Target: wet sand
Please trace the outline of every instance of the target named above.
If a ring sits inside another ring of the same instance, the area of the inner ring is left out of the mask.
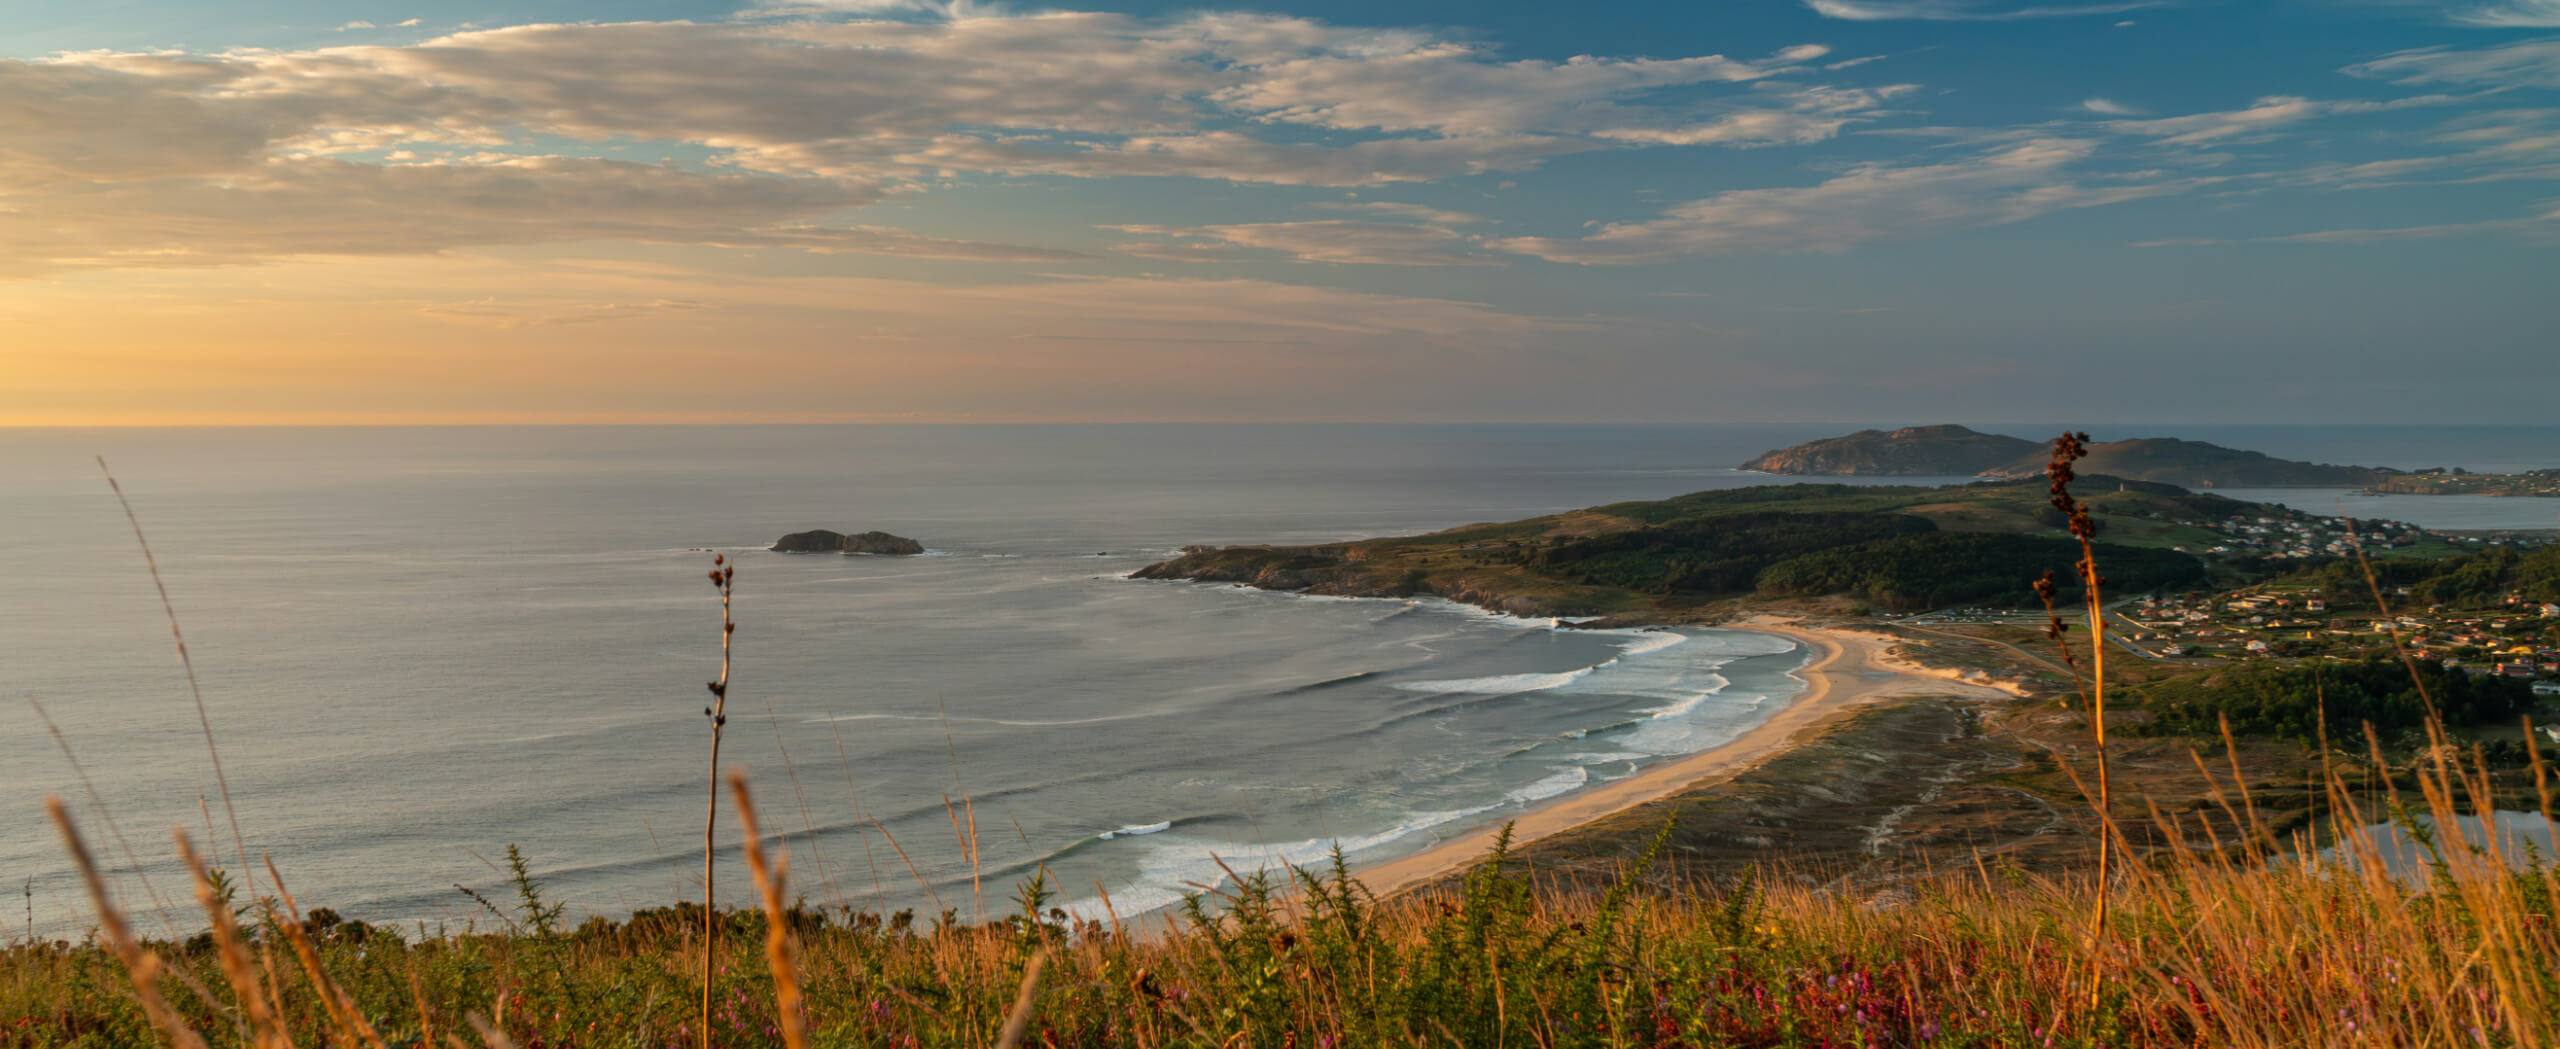
[[[1814,653],[1813,661],[1797,672],[1808,685],[1786,708],[1738,738],[1717,747],[1646,768],[1633,776],[1557,797],[1516,817],[1515,846],[1542,839],[1604,816],[1641,805],[1709,781],[1729,779],[1785,751],[1813,729],[1845,711],[1888,697],[1911,695],[2001,696],[2007,691],[1895,658],[1890,649],[1917,642],[1876,633],[1813,627],[1756,617],[1731,623],[1731,627],[1779,634],[1800,642]],[[1371,889],[1382,894],[1439,880],[1478,862],[1489,851],[1499,831],[1499,826],[1438,844],[1416,855],[1364,868],[1358,873]]]

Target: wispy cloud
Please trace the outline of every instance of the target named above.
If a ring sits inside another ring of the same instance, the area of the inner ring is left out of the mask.
[[[2250,238],[2183,238],[2135,242],[2132,246],[2147,248],[2209,246],[2242,243],[2360,244],[2433,239],[2483,234],[2524,232],[2546,238],[2560,236],[2560,201],[2545,201],[2534,214],[2519,218],[2395,227],[2356,228],[2328,230]]]
[[[2188,179],[2118,182],[2074,174],[2073,168],[2096,152],[2096,142],[2042,137],[1956,161],[1925,165],[1867,164],[1812,186],[1729,191],[1671,208],[1653,221],[1610,224],[1581,239],[1515,238],[1490,242],[1487,247],[1563,262],[1605,265],[1653,263],[1749,252],[1830,252],[1870,242],[2022,221],[2053,212],[2185,192],[2208,180]]]
[[[1474,214],[1410,203],[1382,201],[1325,201],[1309,205],[1316,208],[1331,210],[1352,211],[1403,218],[1445,226],[1467,225],[1486,221],[1483,217]]]
[[[2560,88],[2560,36],[2543,36],[2487,48],[2467,49],[2440,46],[2401,51],[2343,68],[2350,75],[2405,84],[2443,83],[2496,87]]]
[[[1503,264],[1500,258],[1478,251],[1474,238],[1437,225],[1346,220],[1315,220],[1180,227],[1126,225],[1107,227],[1115,231],[1173,238],[1185,242],[1161,247],[1143,244],[1120,248],[1123,253],[1150,258],[1184,261],[1232,261],[1254,257],[1279,258],[1295,262],[1414,266],[1478,266]]]
[[[1984,0],[1805,0],[1807,6],[1827,18],[1858,21],[1908,20],[1943,21],[2003,21],[2105,15],[2169,5],[2170,0],[2128,0],[2106,3],[2029,6],[2010,6]]]
[[[2103,97],[2094,97],[2081,102],[2080,107],[2084,111],[2113,116],[2133,116],[2140,115],[2142,111]]]
[[[489,326],[503,329],[555,326],[632,319],[673,312],[693,312],[706,308],[702,302],[692,300],[664,299],[633,303],[604,303],[564,307],[553,305],[529,307],[501,302],[498,298],[491,296],[469,301],[432,304],[418,308],[417,312],[428,316],[460,323]]]
[[[1902,84],[1870,89],[1830,88],[1800,88],[1787,85],[1767,85],[1755,95],[1769,104],[1738,105],[1709,120],[1676,125],[1608,128],[1595,132],[1596,137],[1646,145],[1748,147],[1809,144],[1833,138],[1848,124],[1887,115],[1886,103],[1919,90],[1916,85]]]
[[[2457,12],[2452,16],[2456,22],[2476,26],[2500,28],[2560,28],[2560,0],[2502,0]]]
[[[2271,96],[2258,99],[2246,108],[2158,118],[2109,121],[2103,126],[2121,133],[2153,138],[2169,146],[2194,146],[2263,141],[2276,132],[2296,123],[2327,116],[2381,112],[2445,105],[2457,101],[2447,96],[2429,95],[2380,102],[2356,100],[2317,100],[2295,96]]]

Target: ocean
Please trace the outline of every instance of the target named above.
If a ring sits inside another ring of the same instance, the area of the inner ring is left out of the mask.
[[[752,774],[769,831],[788,836],[797,890],[814,902],[964,917],[1010,912],[1018,885],[1039,873],[1077,913],[1137,915],[1241,869],[1320,861],[1337,844],[1357,863],[1404,856],[1561,794],[1736,737],[1789,701],[1806,655],[1782,637],[1733,630],[1595,631],[1500,617],[1442,602],[1321,599],[1125,576],[1189,543],[1312,542],[1421,531],[1770,480],[1730,465],[1841,426],[1141,425],[0,430],[0,560],[15,583],[0,620],[0,887],[20,890],[27,933],[76,937],[90,919],[40,799],[59,793],[81,817],[135,909],[179,892],[170,827],[235,853],[206,747],[142,555],[91,457],[104,454],[134,500],[184,626],[250,855],[272,856],[300,900],[356,919],[457,929],[493,921],[454,886],[501,894],[503,851],[516,844],[574,918],[698,899],[708,679],[718,672],[718,596],[703,577],[714,551],[737,563],[736,662],[723,764]],[[2481,468],[2560,465],[2560,429],[2285,429],[2246,436],[2160,429],[2305,458]],[[782,533],[816,527],[914,535],[931,553],[913,558],[781,555],[762,549]],[[2546,500],[2447,500],[2464,527],[2548,527]],[[745,901],[732,817],[722,813],[723,902]],[[187,917],[152,915],[146,931],[192,931]],[[38,702],[58,726],[77,770],[37,716]]]

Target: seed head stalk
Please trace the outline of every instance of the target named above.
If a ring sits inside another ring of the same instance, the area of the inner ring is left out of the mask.
[[[725,555],[715,555],[713,568],[707,574],[721,594],[721,664],[718,678],[707,685],[715,703],[704,709],[711,726],[707,806],[704,836],[704,869],[703,966],[699,1026],[702,1049],[711,1049],[711,1012],[715,974],[716,945],[715,834],[719,803],[719,753],[725,720],[725,703],[731,671],[731,640],[736,626],[731,614],[735,567],[725,564]]]
[[[2096,755],[2101,845],[2092,926],[2091,1004],[2094,1009],[2100,990],[2096,951],[2104,939],[2109,915],[2108,896],[2117,837],[2112,818],[2111,782],[2106,741],[2104,674],[2105,631],[2102,586],[2106,581],[2099,571],[2094,550],[2095,524],[2088,507],[2071,492],[2070,485],[2076,478],[2075,463],[2087,454],[2088,433],[2068,431],[2055,440],[2052,458],[2045,470],[2051,483],[2049,503],[2064,515],[2069,533],[2078,541],[2083,556],[2073,567],[2082,587],[2091,649],[2090,674],[2082,684],[2088,710]],[[2054,611],[2055,582],[2049,570],[2034,585],[2048,612],[2047,635],[2055,641],[2066,664],[2078,678],[2080,665],[2063,639],[2068,628]]]

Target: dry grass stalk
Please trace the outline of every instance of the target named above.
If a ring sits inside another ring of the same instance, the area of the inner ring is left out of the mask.
[[[718,678],[707,685],[715,703],[704,710],[712,728],[707,782],[708,796],[703,842],[704,864],[703,964],[699,1017],[701,1049],[711,1049],[711,1013],[716,973],[717,909],[715,881],[716,869],[716,820],[719,807],[719,752],[725,721],[725,705],[731,669],[731,644],[736,626],[731,614],[735,568],[725,564],[725,555],[716,555],[708,577],[720,591],[722,620],[721,666]]]
[[[995,1049],[1016,1049],[1023,1041],[1037,1001],[1039,984],[1047,956],[1045,950],[1034,950],[1026,963],[1024,975],[1015,1000],[1008,1013]]]
[[[486,1049],[515,1049],[514,1043],[506,1034],[485,1016],[477,1012],[466,1014],[466,1021],[480,1036]],[[469,1049],[457,1038],[451,1040],[453,1045],[465,1049]]]
[[[113,816],[82,762],[78,758],[61,729],[38,698],[31,695],[26,698],[80,782],[89,805],[106,827],[150,898],[164,931],[174,938],[175,930],[168,922],[174,909],[152,881],[127,837]]]
[[[234,842],[241,871],[248,870],[248,859],[224,769],[210,724],[209,714],[173,603],[137,515],[102,455],[97,460],[136,537],[168,622],[177,654],[192,697],[203,737],[206,743]]]
[[[166,967],[158,956],[141,946],[113,901],[92,856],[59,798],[48,794],[46,801],[48,816],[60,832],[87,889],[107,943],[122,964],[146,1016],[169,1044],[180,1049],[207,1049],[204,1040],[188,1027],[160,991]]]
[[[289,941],[342,1042],[348,1044],[362,1043],[377,1049],[387,1049],[384,1040],[363,1015],[354,999],[328,975],[305,926],[301,910],[282,880],[273,862],[269,858],[266,867],[284,909],[277,924]]]
[[[172,832],[179,855],[193,877],[196,897],[210,921],[217,954],[225,977],[231,986],[246,1027],[246,1040],[259,1049],[292,1049],[293,1044],[268,992],[268,980],[261,978],[260,967],[252,960],[228,904],[210,877],[207,868],[182,829]]]
[[[740,816],[743,849],[767,924],[767,962],[775,980],[779,1028],[788,1049],[804,1049],[806,1042],[806,1012],[796,968],[797,949],[783,902],[788,856],[767,857],[745,773],[733,770],[729,777],[733,799]]]

